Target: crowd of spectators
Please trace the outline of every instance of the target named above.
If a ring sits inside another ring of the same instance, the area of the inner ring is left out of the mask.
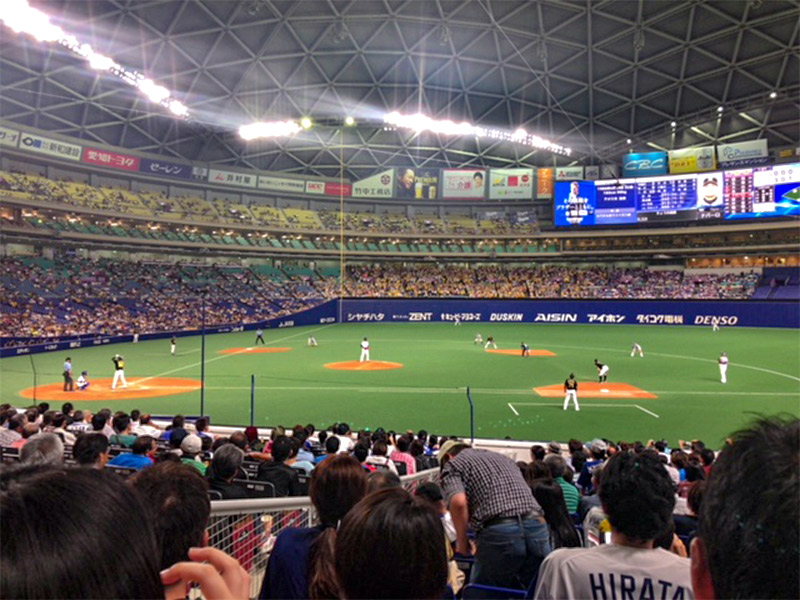
[[[447,265],[404,265],[389,263],[349,267],[345,284],[346,295],[354,297],[444,297],[541,299],[548,298],[601,299],[745,299],[751,296],[759,280],[757,273],[713,274],[688,274],[675,270],[651,270],[644,268],[626,268],[614,269],[601,267],[581,268],[562,266],[519,267],[487,266],[470,267]]]
[[[492,588],[535,589],[534,598],[635,597],[698,598],[794,598],[800,591],[797,565],[800,558],[799,469],[800,421],[792,417],[762,418],[729,438],[719,455],[697,439],[670,449],[666,441],[630,442],[599,439],[532,446],[529,461],[516,462],[500,453],[477,449],[456,438],[431,436],[425,432],[353,431],[343,422],[319,432],[313,426],[275,427],[267,440],[250,428],[219,437],[209,432],[205,418],[191,426],[180,414],[162,431],[139,412],[77,411],[67,402],[56,412],[44,403],[22,411],[0,405],[0,447],[19,451],[19,460],[0,466],[0,552],[4,568],[1,597],[184,597],[187,583],[197,582],[207,597],[248,598],[250,577],[235,557],[206,546],[221,542],[210,521],[210,499],[242,499],[250,495],[237,479],[249,463],[257,481],[269,484],[278,496],[309,494],[319,520],[304,528],[282,523],[271,550],[260,598],[440,598],[469,586],[494,598]],[[436,469],[438,480],[404,487],[384,461],[374,464],[368,458],[388,454],[390,462],[413,469]],[[129,457],[131,476],[119,478],[119,457]],[[291,481],[301,473],[309,488],[297,489]],[[69,514],[69,519],[39,519],[30,515]],[[129,552],[118,551],[121,538]],[[214,568],[197,568],[204,561]]]
[[[194,265],[166,262],[141,262],[65,257],[50,261],[5,257],[0,260],[0,284],[3,290],[0,337],[54,338],[84,334],[117,335],[200,328],[204,317],[206,326],[253,323],[298,312],[339,296],[341,287],[339,277],[323,277],[312,271],[278,278],[265,276],[251,268]],[[747,299],[753,292],[759,279],[756,273],[716,274],[687,274],[673,270],[578,268],[562,266],[527,267],[375,264],[348,266],[344,280],[345,297],[407,297],[641,299]]]
[[[255,322],[295,313],[324,301],[325,297],[310,277],[299,275],[277,280],[267,278],[250,269],[229,269],[213,266],[196,267],[174,263],[147,263],[97,259],[67,258],[45,263],[7,257],[0,259],[0,282],[3,292],[0,337],[55,338],[85,334],[118,335],[201,328],[204,318],[206,326]]]

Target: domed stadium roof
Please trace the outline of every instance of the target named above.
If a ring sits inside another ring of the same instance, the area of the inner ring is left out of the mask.
[[[616,163],[625,152],[767,138],[771,147],[797,145],[800,124],[798,42],[800,3],[794,0],[706,2],[626,1],[392,0],[51,0],[44,2],[29,2],[52,17],[50,21],[120,64],[149,76],[188,108],[191,117],[183,121],[106,72],[92,70],[74,51],[2,28],[0,35],[0,116],[7,121],[116,146],[223,165],[332,176],[339,175],[342,162],[346,178],[360,178],[388,166],[430,167],[547,165]],[[384,128],[383,116],[393,110],[514,131],[520,128],[572,149],[571,157],[555,157],[548,152],[495,139],[445,136]],[[295,119],[311,116],[314,126],[291,137],[245,142],[236,134],[239,126],[256,121]],[[343,127],[345,116],[355,117],[356,126]]]

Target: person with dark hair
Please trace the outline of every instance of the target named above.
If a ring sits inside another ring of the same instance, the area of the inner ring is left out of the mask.
[[[374,466],[376,471],[388,471],[396,475],[398,474],[396,466],[392,460],[387,457],[388,449],[387,442],[381,438],[372,445],[372,454],[366,459],[366,464]]]
[[[408,452],[411,442],[410,438],[406,435],[401,435],[396,441],[396,448],[394,452],[392,452],[389,458],[394,462],[396,467],[399,464],[404,464],[406,467],[405,475],[412,475],[417,473],[416,462],[413,456]]]
[[[158,554],[153,527],[137,494],[112,473],[89,469],[50,469],[38,467],[21,467],[0,470],[0,562],[3,566],[3,575],[0,579],[0,598],[164,598],[164,590],[159,575]],[[67,514],[69,518],[44,518],[45,515]],[[121,539],[125,545],[125,551],[120,551]],[[30,518],[38,514],[43,518]]]
[[[566,547],[581,547],[581,541],[566,505],[562,488],[556,480],[549,481],[543,480],[533,481],[531,488],[533,495],[544,511],[544,516],[549,528],[552,544],[554,549]]]
[[[382,489],[403,487],[399,475],[386,470],[377,470],[374,472],[369,474],[367,478],[367,494]]]
[[[267,571],[260,595],[260,599],[279,598],[337,598],[339,590],[333,562],[335,542],[339,523],[355,504],[364,497],[366,490],[366,473],[355,459],[346,455],[337,455],[323,462],[312,472],[309,496],[319,518],[319,524],[311,528],[286,528],[279,533],[268,563]]]
[[[119,454],[106,464],[112,466],[134,468],[138,470],[153,466],[154,462],[153,457],[157,449],[157,443],[155,439],[149,436],[138,436],[131,447],[133,452],[123,452]]]
[[[297,470],[286,464],[287,459],[289,459],[292,449],[291,439],[284,435],[279,435],[272,443],[272,460],[263,462],[259,465],[257,477],[259,481],[264,481],[274,484],[276,497],[297,496],[302,495],[302,489]],[[334,436],[331,440],[338,440]]]
[[[242,466],[244,458],[244,452],[233,444],[225,443],[214,452],[213,460],[207,471],[209,489],[220,493],[223,500],[236,499],[246,499],[250,497],[246,488],[234,484],[233,482]]]
[[[161,437],[162,431],[152,423],[152,416],[148,413],[140,415],[139,424],[133,431],[139,436],[144,435],[150,436],[157,439]]]
[[[175,430],[185,430],[185,416],[178,414],[173,417],[171,426],[165,431],[161,434],[161,438],[165,440],[169,441],[172,435]]]
[[[353,440],[350,435],[350,426],[346,423],[339,423],[335,429],[335,435],[340,441],[339,453],[343,453],[350,452],[354,445]]]
[[[73,419],[72,416],[74,412],[74,405],[70,402],[63,402],[62,405],[61,411],[66,417],[67,421],[67,425],[71,424]]]
[[[109,462],[109,441],[104,434],[97,432],[85,433],[78,436],[72,450],[74,460],[80,466],[89,467],[93,467],[101,469]]]
[[[335,551],[335,565],[343,597],[350,599],[408,598],[431,599],[443,598],[447,580],[447,564],[445,542],[440,518],[428,502],[415,498],[403,489],[385,489],[369,495],[359,502],[344,518],[336,538]]]
[[[205,480],[196,469],[178,462],[166,461],[149,468],[141,470],[127,480],[130,486],[141,494],[149,520],[155,527],[156,537],[160,551],[160,569],[165,569],[177,562],[188,560],[188,550],[193,547],[206,546],[208,541],[206,528],[210,513],[210,503],[207,492],[208,486]]]
[[[5,427],[0,428],[0,446],[11,446],[16,442],[22,438],[22,432],[27,420],[24,414],[16,414],[7,419],[7,428]]]
[[[716,457],[714,451],[709,448],[703,448],[700,452],[702,467],[704,471],[706,479],[708,478],[711,472],[711,469]]]
[[[599,475],[599,496],[611,527],[611,543],[585,549],[560,549],[549,555],[542,564],[534,598],[550,599],[639,597],[693,599],[689,570],[689,561],[655,546],[654,542],[670,527],[675,500],[675,487],[658,458],[646,452],[639,455],[620,453],[609,459]]]
[[[370,473],[375,471],[375,467],[373,465],[369,465],[365,462],[369,455],[369,447],[363,443],[359,443],[355,445],[352,453],[351,453],[354,458],[356,458],[365,470],[366,472]]]
[[[334,436],[325,437],[324,444],[325,450],[325,454],[316,458],[315,464],[319,465],[322,462],[334,456],[338,453],[340,445],[340,441],[338,437]],[[321,432],[319,437],[322,437],[323,432]]]
[[[73,367],[72,366],[71,358],[67,357],[63,365],[63,377],[64,381],[63,386],[63,391],[74,391]]]
[[[109,438],[109,442],[113,445],[128,448],[132,446],[136,439],[136,435],[132,434],[132,422],[130,416],[124,413],[121,413],[114,416],[112,420],[112,426],[115,433]]]
[[[213,440],[214,436],[208,432],[209,426],[209,419],[206,417],[199,417],[195,422],[195,426],[196,434],[201,437],[207,437]]]
[[[538,570],[542,560],[550,551],[549,533],[540,507],[518,467],[510,458],[494,452],[474,449],[462,442],[452,440],[443,444],[439,452],[441,471],[440,482],[448,503],[457,535],[456,552],[466,556],[472,554],[466,530],[470,527],[476,531],[477,553],[471,575],[472,583],[512,588],[526,589]]]
[[[314,468],[314,463],[306,460],[300,460],[299,455],[302,445],[301,439],[293,436],[289,438],[291,445],[291,450],[290,455],[286,463],[288,465],[292,468],[301,472],[305,475],[310,475]]]
[[[545,457],[543,462],[549,469],[554,482],[561,487],[568,512],[573,513],[577,512],[581,496],[580,492],[575,485],[566,481],[565,478],[568,468],[566,460],[561,455],[550,454]]]
[[[414,459],[416,472],[419,472],[430,469],[434,467],[433,457],[426,455],[424,443],[420,439],[416,439],[409,445],[409,453]]]
[[[243,452],[247,453],[250,448],[246,437],[243,431],[236,431],[231,434],[229,438],[229,442],[240,448]]]
[[[700,514],[698,534],[691,547],[692,582],[697,599],[736,598],[800,598],[800,503],[800,473],[798,469],[798,449],[800,445],[800,419],[787,415],[776,417],[761,417],[748,427],[733,434],[730,443],[720,453],[704,489]]]

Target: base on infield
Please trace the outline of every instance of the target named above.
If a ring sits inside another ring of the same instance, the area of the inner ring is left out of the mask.
[[[248,354],[271,353],[280,353],[289,352],[293,350],[292,348],[284,347],[275,347],[260,346],[256,347],[239,347],[229,348],[219,351],[219,354],[224,354],[228,355],[235,354]]]
[[[198,380],[185,378],[160,377],[128,379],[128,388],[111,389],[113,378],[91,379],[91,384],[88,389],[81,391],[77,390],[77,385],[74,392],[63,391],[63,382],[48,384],[24,389],[19,392],[21,396],[39,401],[78,402],[87,402],[147,398],[181,394],[195,391],[200,389],[202,383]]]
[[[522,349],[487,349],[486,352],[494,354],[509,355],[521,357],[522,355]],[[556,354],[548,350],[536,349],[530,349],[530,356],[556,356]]]
[[[578,394],[579,398],[597,398],[601,397],[606,398],[635,398],[640,399],[645,398],[654,399],[658,396],[627,383],[614,383],[606,382],[602,383],[592,382],[579,382]],[[538,395],[544,397],[564,397],[563,384],[556,384],[547,386],[532,388]]]
[[[376,371],[397,369],[405,367],[402,363],[383,361],[366,361],[362,362],[358,361],[348,361],[344,362],[326,363],[325,368],[337,370],[370,371]]]

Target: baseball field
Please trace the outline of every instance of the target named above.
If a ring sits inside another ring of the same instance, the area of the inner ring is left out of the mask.
[[[616,440],[697,439],[716,445],[755,413],[800,415],[800,335],[797,330],[691,327],[605,325],[505,324],[343,324],[264,331],[265,345],[254,346],[254,332],[206,336],[204,409],[215,424],[250,424],[251,375],[255,375],[255,425],[263,426],[313,423],[319,427],[346,420],[353,428],[424,429],[437,434],[469,436],[470,422],[466,387],[472,389],[477,437],[550,440],[603,437]],[[181,337],[172,356],[168,339],[2,359],[0,363],[0,401],[22,406],[47,400],[55,409],[68,399],[78,408],[138,409],[158,415],[201,414],[201,337]],[[87,391],[63,392],[62,363],[69,354],[76,374],[88,370],[91,384]],[[572,372],[579,381],[580,412],[563,410],[563,381]],[[114,353],[124,354],[128,388],[111,390]],[[717,360],[722,351],[729,355],[728,383],[721,384]],[[478,333],[495,338],[499,351],[486,350],[473,340]],[[594,358],[610,366],[607,383],[598,384]],[[360,341],[368,336],[371,347],[370,363],[359,363]],[[634,341],[643,346],[645,358],[629,356]],[[532,356],[521,357],[520,343],[528,343]],[[310,334],[317,338],[317,348],[306,345]]]

